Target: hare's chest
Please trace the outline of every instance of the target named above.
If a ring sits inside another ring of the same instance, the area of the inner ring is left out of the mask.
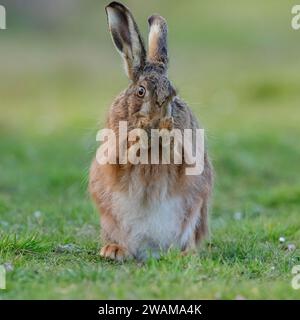
[[[117,194],[115,197],[115,214],[117,217],[121,228],[125,236],[124,240],[131,251],[135,252],[139,255],[143,257],[147,250],[151,250],[155,254],[162,250],[166,250],[171,247],[181,247],[181,242],[180,235],[181,235],[184,216],[183,200],[178,197],[169,197],[163,200],[154,201],[150,203],[145,204],[142,197],[137,194],[129,196],[126,194]]]

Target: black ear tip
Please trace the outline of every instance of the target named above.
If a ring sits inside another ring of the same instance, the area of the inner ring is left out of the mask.
[[[116,1],[114,1],[110,3],[104,8],[107,10],[107,8],[112,8],[119,9],[117,8],[121,9],[119,8],[124,9],[126,9],[126,7],[122,4]]]
[[[161,16],[157,14],[154,14],[148,18],[148,22],[149,26],[153,25],[156,22],[160,24],[166,24],[166,20]]]
[[[151,26],[152,25],[155,18],[154,19],[154,15],[153,15],[149,17],[148,20],[148,24]]]

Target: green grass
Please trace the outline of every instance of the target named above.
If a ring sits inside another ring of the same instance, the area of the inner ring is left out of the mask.
[[[104,121],[107,108],[113,98],[127,83],[121,68],[121,63],[107,35],[102,11],[97,16],[86,10],[85,30],[75,37],[73,31],[66,34],[31,33],[32,30],[8,30],[1,34],[0,139],[0,264],[9,263],[14,269],[7,273],[7,290],[0,290],[0,299],[121,298],[148,298],[233,299],[237,297],[271,299],[300,299],[300,291],[291,288],[292,267],[300,263],[300,174],[299,170],[300,152],[300,116],[299,33],[290,30],[290,4],[274,5],[257,1],[243,7],[236,1],[218,11],[209,1],[192,3],[197,7],[180,5],[169,12],[167,0],[164,6],[155,1],[144,10],[134,0],[129,4],[138,14],[138,22],[145,28],[147,14],[158,10],[169,19],[171,59],[170,75],[182,96],[190,105],[206,128],[210,152],[216,171],[216,181],[211,213],[211,237],[196,255],[181,257],[177,251],[171,251],[159,260],[150,260],[143,264],[132,262],[121,264],[104,261],[98,256],[100,231],[98,214],[93,207],[86,191],[88,168],[96,147],[95,134]],[[297,250],[287,251],[288,244],[294,244]],[[283,245],[279,241],[281,235],[287,240]],[[86,22],[91,20],[91,30]]]

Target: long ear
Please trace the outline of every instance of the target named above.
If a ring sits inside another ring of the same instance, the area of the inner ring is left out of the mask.
[[[106,8],[105,7],[108,21],[109,28],[114,44],[124,60],[126,72],[129,78],[134,81],[138,78],[139,74],[144,66],[145,62],[145,58],[146,54],[142,39],[139,32],[137,25],[129,9],[120,3],[116,2],[111,2]]]
[[[166,21],[164,18],[158,15],[152,15],[148,20],[150,31],[149,29],[148,52],[148,56],[147,58],[149,62],[161,64],[163,65],[165,69],[167,68],[168,60],[167,39],[168,29]]]

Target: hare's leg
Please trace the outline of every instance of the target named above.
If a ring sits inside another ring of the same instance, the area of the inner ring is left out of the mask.
[[[201,219],[200,215],[203,202],[201,198],[198,204],[194,207],[190,207],[186,208],[185,215],[181,228],[182,233],[181,235],[181,239],[182,243],[181,250],[183,254],[184,255],[190,252],[195,252],[197,247],[197,244],[196,233],[199,227],[200,219]]]
[[[208,221],[208,209],[207,200],[203,200],[202,204],[200,208],[199,207],[197,212],[200,213],[199,219],[199,223],[197,224],[193,234],[192,235],[188,243],[182,249],[182,254],[185,255],[191,252],[191,253],[195,253],[197,249],[197,247],[205,237],[209,234]]]
[[[106,213],[101,216],[101,227],[102,225],[101,235],[102,241],[104,244],[100,251],[100,256],[104,258],[110,259],[112,260],[123,261],[127,259],[131,256],[129,252],[125,246],[118,243],[122,243],[121,238],[121,233],[118,227],[118,224],[112,215]]]
[[[200,222],[197,226],[195,232],[195,241],[196,245],[200,243],[209,233],[208,218],[208,202],[205,198],[200,209]]]

